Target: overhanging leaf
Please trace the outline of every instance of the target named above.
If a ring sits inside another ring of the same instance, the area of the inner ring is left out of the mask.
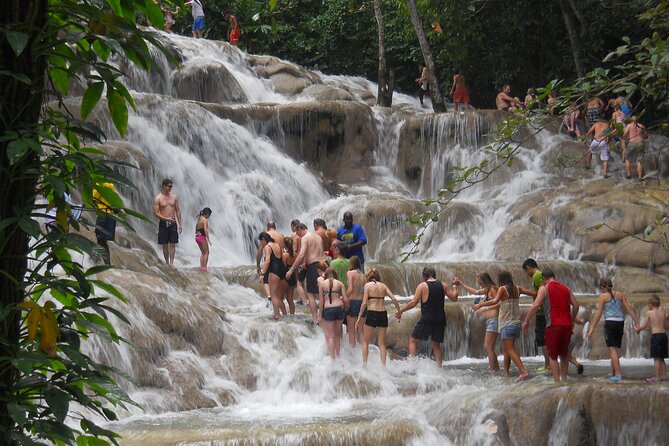
[[[86,119],[91,112],[100,100],[103,90],[104,86],[104,82],[96,82],[89,86],[85,92],[82,99],[81,109],[81,113],[82,119]]]
[[[22,32],[4,30],[3,32],[6,38],[12,49],[17,57],[21,55],[26,46],[28,42],[28,35]]]

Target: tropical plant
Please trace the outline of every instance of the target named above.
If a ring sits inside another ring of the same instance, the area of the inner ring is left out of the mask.
[[[124,321],[123,315],[108,305],[109,298],[124,299],[115,287],[95,277],[108,266],[85,267],[75,254],[102,252],[79,231],[93,224],[85,218],[76,220],[68,195],[80,200],[84,209],[98,213],[93,190],[117,212],[116,217],[121,223],[138,214],[126,208],[118,194],[103,183],[132,186],[120,173],[119,164],[106,160],[103,152],[83,142],[100,142],[105,136],[97,126],[84,120],[100,102],[104,103],[120,135],[127,129],[128,106],[134,107],[134,101],[122,82],[122,73],[110,61],[117,54],[148,70],[152,63],[148,43],[161,47],[150,31],[141,29],[135,24],[142,19],[162,29],[164,18],[159,6],[150,0],[11,0],[4,3],[0,23],[1,58],[0,75],[0,234],[0,444],[106,444],[106,439],[116,444],[116,434],[99,426],[94,419],[115,419],[114,406],[129,402],[114,381],[111,367],[95,362],[80,350],[81,342],[96,334],[118,342],[120,338],[108,318],[111,314]],[[71,110],[64,98],[73,89],[83,89],[79,110]],[[48,232],[38,224],[49,208],[55,208],[55,223]]]

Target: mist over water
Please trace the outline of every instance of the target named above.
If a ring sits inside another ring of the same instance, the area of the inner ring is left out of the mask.
[[[376,347],[371,346],[369,364],[363,368],[359,348],[351,350],[344,334],[341,357],[334,364],[328,357],[321,329],[304,323],[309,317],[305,308],[275,324],[256,285],[243,286],[229,278],[251,276],[257,250],[257,236],[270,218],[276,221],[280,232],[290,234],[289,222],[296,217],[310,226],[315,217],[324,218],[329,227],[340,227],[343,213],[352,210],[356,222],[363,222],[369,240],[364,255],[405,288],[400,294],[405,302],[418,281],[413,263],[435,262],[444,268],[439,273],[472,272],[495,261],[496,242],[511,222],[511,208],[530,192],[559,185],[562,178],[545,170],[547,155],[563,139],[544,131],[535,136],[535,147],[520,146],[512,168],[496,172],[488,179],[458,194],[438,221],[429,227],[419,254],[411,258],[409,267],[396,264],[409,233],[405,220],[412,211],[421,210],[421,200],[437,195],[455,167],[474,166],[489,156],[482,149],[491,142],[489,134],[499,118],[489,113],[425,114],[416,97],[395,93],[393,110],[372,105],[377,85],[363,78],[309,73],[325,85],[350,94],[354,104],[368,106],[373,141],[365,154],[364,174],[344,183],[330,180],[336,154],[327,153],[330,147],[309,147],[306,135],[323,111],[308,108],[322,105],[309,88],[292,95],[277,90],[248,55],[226,44],[158,33],[182,63],[178,70],[156,51],[156,67],[150,74],[128,67],[130,87],[138,109],[131,112],[125,143],[130,146],[127,162],[141,167],[128,173],[137,190],[120,190],[128,206],[150,217],[152,223],[138,223],[135,228],[162,259],[151,205],[163,178],[172,178],[185,224],[176,255],[177,272],[158,275],[116,269],[107,277],[129,297],[130,304],[123,309],[132,326],[121,325],[120,333],[134,344],[110,347],[103,341],[86,344],[90,353],[133,377],[122,384],[142,408],[129,408],[121,422],[112,426],[123,431],[125,445],[360,444],[378,445],[523,444],[523,432],[533,433],[531,401],[551,401],[558,409],[541,411],[536,430],[552,444],[575,444],[580,437],[573,425],[588,425],[610,444],[624,444],[630,438],[644,438],[647,444],[662,444],[661,429],[652,429],[640,420],[645,394],[634,386],[624,433],[617,437],[608,420],[583,420],[577,406],[584,402],[581,389],[597,393],[609,362],[584,360],[592,374],[576,386],[550,387],[550,378],[538,376],[518,386],[497,375],[484,375],[483,320],[472,314],[469,301],[449,305],[445,350],[446,369],[438,369],[430,358],[404,359],[400,342],[388,342],[395,358],[382,368]],[[197,213],[206,206],[213,210],[209,228],[212,243],[208,276],[194,273],[200,253],[193,239]],[[551,261],[578,259],[577,249],[562,239],[558,230],[541,255]],[[628,319],[623,367],[648,365]],[[518,341],[519,350],[532,372],[544,362],[535,350],[532,330]],[[419,310],[412,310],[399,324],[390,321],[397,338],[406,340]],[[578,291],[589,291],[587,276],[598,268],[588,265],[573,273]],[[322,150],[325,168],[318,169],[297,154],[307,154]],[[586,358],[592,347],[578,330],[575,353]],[[282,115],[290,105],[306,110],[288,122]],[[418,131],[417,145],[406,150],[407,133]],[[103,129],[119,140],[110,123],[100,118]],[[666,392],[656,392],[653,401],[667,402]],[[419,353],[429,356],[431,348],[426,342]],[[283,70],[303,70],[287,61]],[[408,162],[420,159],[420,171]],[[407,168],[415,178],[405,181]],[[356,142],[363,135],[346,135]]]

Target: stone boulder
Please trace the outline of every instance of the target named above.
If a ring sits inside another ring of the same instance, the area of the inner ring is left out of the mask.
[[[188,99],[202,102],[219,103],[231,102],[236,103],[249,102],[243,90],[235,78],[222,63],[202,59],[190,60],[182,65],[174,75],[172,80],[175,96],[180,99]]]
[[[312,85],[321,83],[320,76],[304,68],[271,56],[265,56],[249,55],[248,61],[254,71],[262,78],[269,79],[276,92],[287,95],[292,96],[299,94],[306,88]]]

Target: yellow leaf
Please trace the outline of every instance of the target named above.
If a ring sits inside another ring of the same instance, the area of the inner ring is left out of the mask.
[[[19,307],[23,308],[29,311],[27,319],[28,338],[31,343],[35,339],[42,315],[41,311],[41,307],[32,301],[26,301],[19,304]]]
[[[43,351],[52,357],[56,357],[56,343],[59,336],[59,327],[55,315],[52,310],[55,306],[54,302],[49,301],[45,303],[43,311],[44,314],[41,319],[40,324],[41,330],[40,345]]]
[[[63,210],[59,209],[56,214],[56,222],[63,232],[68,232],[68,214],[67,210]]]

